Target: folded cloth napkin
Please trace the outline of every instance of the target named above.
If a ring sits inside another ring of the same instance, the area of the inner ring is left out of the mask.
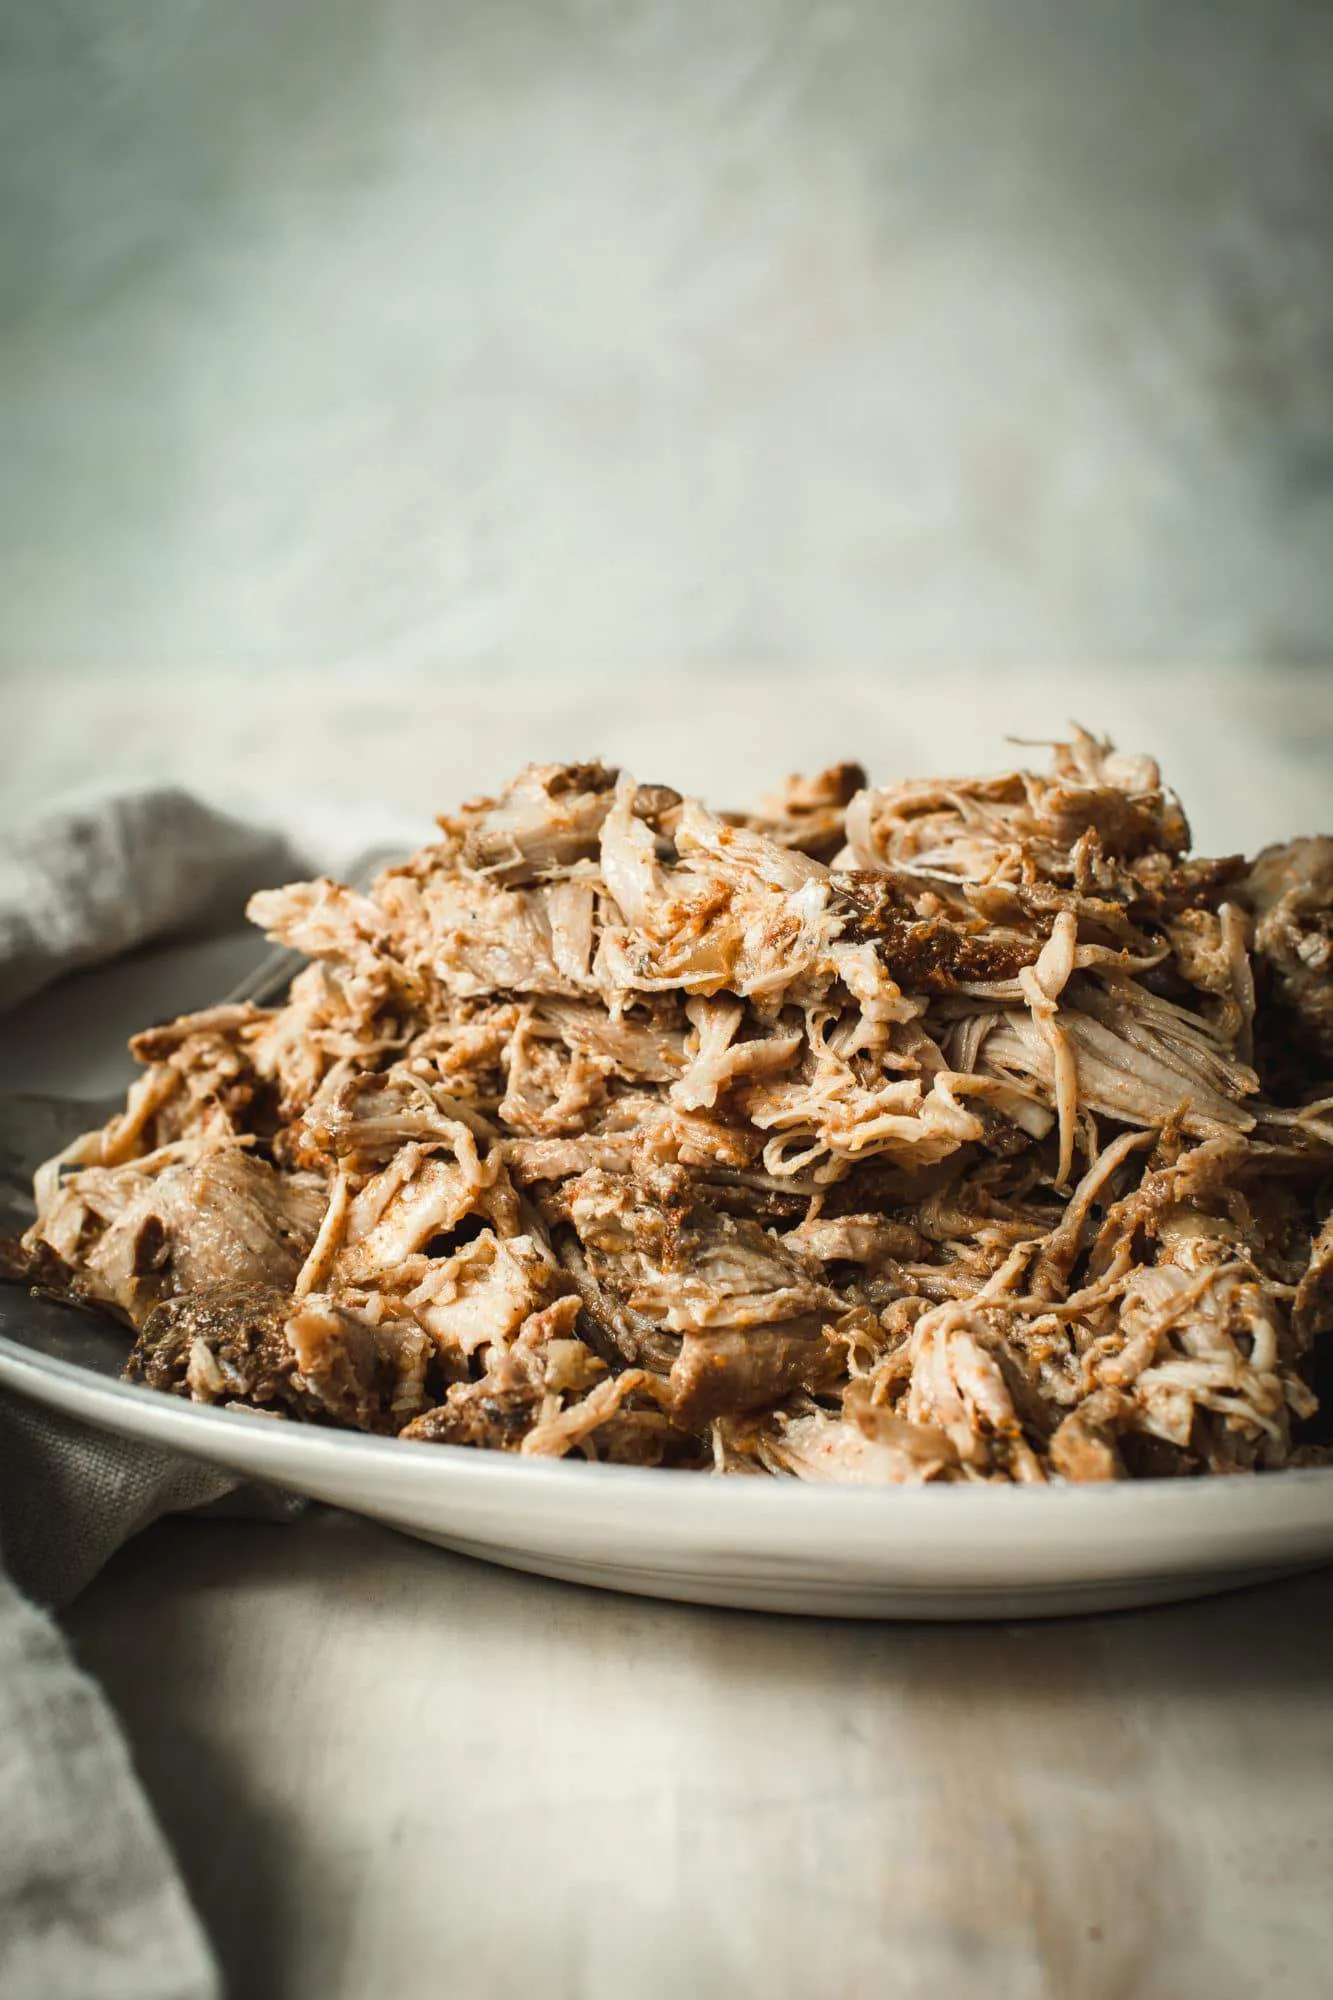
[[[237,1486],[229,1474],[88,1429],[16,1398],[0,1395],[0,1993],[8,2000],[214,2000],[220,1989],[213,1955],[134,1771],[117,1722],[95,1684],[75,1666],[54,1622],[32,1599],[54,1607],[69,1601],[123,1541],[164,1513],[218,1502]],[[13,1005],[64,973],[166,934],[215,929],[237,918],[245,894],[304,872],[305,863],[277,835],[245,826],[176,790],[161,790],[85,806],[0,838],[0,1006]]]

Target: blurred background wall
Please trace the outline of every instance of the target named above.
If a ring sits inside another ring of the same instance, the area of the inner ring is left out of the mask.
[[[1100,719],[1127,675],[1193,669],[1199,690],[1263,667],[1324,674],[1333,639],[1333,5],[1314,0],[432,0],[3,0],[0,72],[0,670],[51,768],[78,775],[97,731],[164,716],[204,755],[229,716],[275,717],[276,687],[378,707],[405,690],[567,690],[833,674],[849,685],[921,689],[923,673],[994,691],[997,673],[1088,675]],[[8,743],[10,788],[38,766]]]

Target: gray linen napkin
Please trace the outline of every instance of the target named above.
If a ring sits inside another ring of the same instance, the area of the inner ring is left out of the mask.
[[[75,1595],[122,1542],[164,1513],[214,1503],[237,1485],[230,1475],[99,1432],[0,1394],[0,1993],[8,2000],[215,2000],[220,1985],[210,1949],[134,1771],[116,1720],[95,1684],[75,1666],[53,1620],[30,1599],[59,1606]],[[177,790],[108,799],[0,838],[0,1006],[12,1005],[61,975],[161,935],[234,921],[247,891],[303,873],[303,863],[277,835],[243,826]]]

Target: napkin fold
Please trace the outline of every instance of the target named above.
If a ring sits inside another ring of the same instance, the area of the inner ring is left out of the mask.
[[[212,1952],[145,1795],[115,1717],[95,1683],[78,1668],[45,1606],[60,1606],[76,1595],[120,1544],[163,1514],[227,1500],[238,1484],[230,1474],[99,1432],[0,1392],[0,1993],[8,2000],[216,2000],[221,1988]],[[178,790],[162,789],[85,803],[18,831],[0,832],[0,1008],[11,1007],[59,977],[154,939],[220,929],[236,919],[248,892],[306,873],[306,864],[277,833],[245,825]],[[293,1506],[280,1497],[247,1494],[243,1510],[282,1514]]]

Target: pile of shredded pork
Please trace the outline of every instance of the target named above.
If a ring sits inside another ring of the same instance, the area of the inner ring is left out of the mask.
[[[253,922],[310,958],[281,1007],[220,1006],[137,1036],[145,1071],[120,1114],[42,1168],[23,1254],[30,1281],[120,1315],[137,1333],[128,1374],[197,1401],[413,1439],[547,1455],[848,1481],[1076,1480],[1275,1468],[1329,1459],[1312,1426],[1333,1309],[1333,839],[1302,840],[1247,861],[1191,858],[1186,819],[1155,767],[1081,733],[1054,748],[1052,771],[872,787],[854,764],[793,781],[757,815],[725,814],[598,764],[528,767],[505,792],[439,820],[440,837],[362,895],[323,879],[255,896]]]

